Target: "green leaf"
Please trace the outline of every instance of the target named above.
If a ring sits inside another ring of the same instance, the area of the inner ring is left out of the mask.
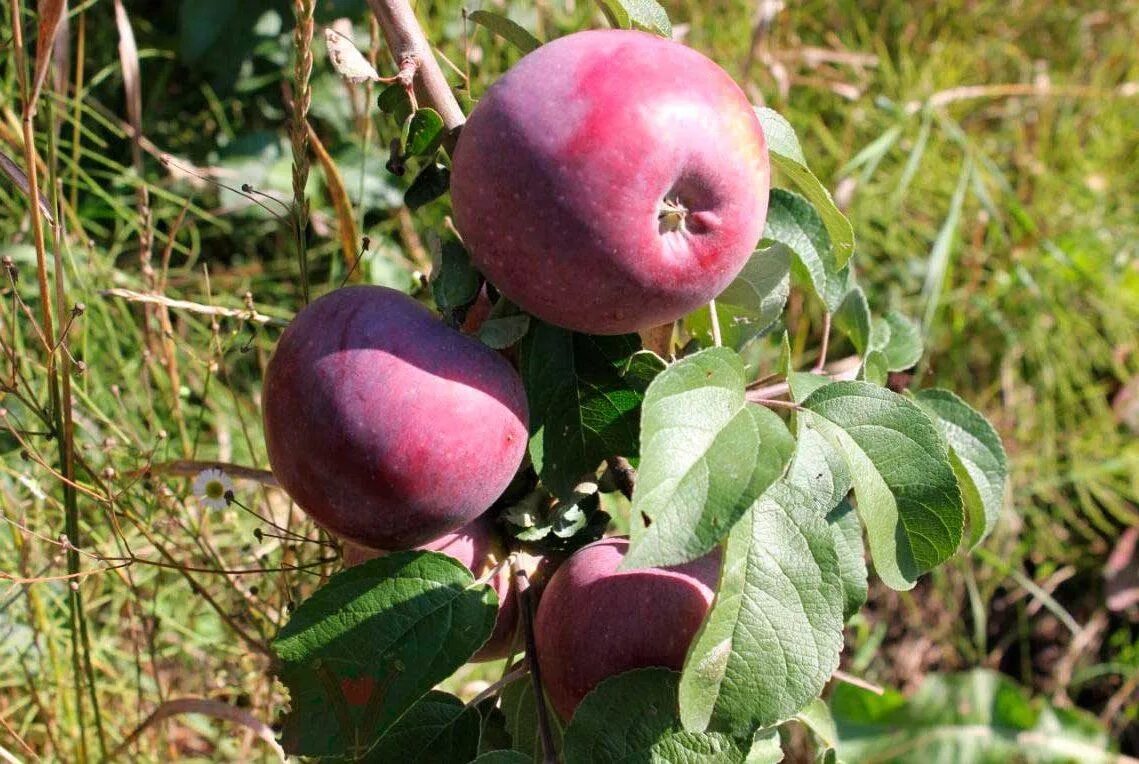
[[[434,154],[441,144],[446,133],[442,117],[434,110],[430,108],[420,108],[411,116],[404,145],[405,149],[405,156],[429,156]]]
[[[769,331],[777,322],[784,309],[790,290],[790,249],[776,242],[770,246],[758,249],[748,260],[740,274],[715,300],[723,343],[729,347],[738,348]],[[705,306],[691,314],[685,319],[690,332],[707,344],[711,344],[712,334],[709,308]]]
[[[637,28],[670,39],[672,35],[671,23],[664,8],[654,0],[598,0],[598,4],[612,26],[622,29]]]
[[[781,738],[778,730],[759,730],[753,738],[752,744],[745,760],[745,764],[778,764],[783,761],[784,757]]]
[[[740,738],[790,717],[818,694],[837,666],[842,645],[843,594],[834,542],[827,524],[804,490],[783,480],[772,487],[729,533],[717,596],[703,628],[690,649],[681,684],[681,714],[686,730],[714,729]]]
[[[401,84],[397,82],[386,87],[380,92],[377,98],[377,105],[383,113],[391,115],[399,125],[405,124],[412,111],[411,103],[406,88]]]
[[[450,169],[432,160],[422,168],[404,194],[404,202],[409,209],[414,210],[419,208],[445,194],[449,188],[450,178]]]
[[[605,458],[618,455],[635,457],[638,451],[640,406],[645,394],[640,378],[623,376],[634,356],[641,348],[638,335],[594,336],[575,333],[534,320],[530,332],[522,341],[520,351],[520,369],[526,389],[530,408],[530,455],[542,482],[556,495],[567,496],[586,474],[593,472]]]
[[[538,721],[536,702],[530,676],[528,675],[507,685],[502,692],[500,706],[506,718],[506,727],[511,736],[513,749],[527,757],[530,762],[542,762],[543,753]],[[562,748],[563,730],[556,714],[551,713],[549,719],[556,749],[559,753]]]
[[[459,698],[444,692],[431,691],[411,707],[383,736],[363,760],[369,764],[404,764],[408,762],[435,762],[439,764],[470,761],[478,752],[481,718],[477,708],[467,708]]]
[[[834,749],[838,741],[837,729],[828,706],[821,698],[815,698],[803,708],[800,712],[795,715],[795,719],[805,725],[819,742],[822,748]]]
[[[642,453],[631,512],[631,547],[621,565],[623,569],[675,565],[701,557],[711,551],[755,501],[783,473],[795,444],[783,421],[770,410],[746,402],[744,367],[739,355],[726,348],[710,348],[689,356],[671,365],[655,379],[646,392],[642,418]]]
[[[879,350],[870,350],[864,357],[857,378],[863,381],[880,386],[885,386],[889,377],[888,362],[884,353]]]
[[[666,764],[703,764],[744,762],[744,754],[729,737],[715,733],[693,733],[682,730],[677,714],[677,673],[663,668],[647,668],[628,672],[604,680],[581,702],[565,734],[565,764],[594,764],[647,762]]]
[[[826,518],[835,544],[844,599],[843,614],[844,621],[848,620],[863,607],[868,597],[868,576],[862,534],[862,528],[852,505],[845,499],[829,513]]]
[[[519,308],[507,299],[500,297],[491,310],[487,318],[478,329],[478,337],[485,344],[494,349],[502,349],[515,345],[526,335],[530,325],[530,315],[521,312]]]
[[[969,547],[973,548],[990,533],[1000,516],[1008,474],[1007,458],[998,433],[986,419],[952,392],[939,389],[925,389],[916,394],[916,401],[936,423],[948,442],[954,471],[958,478],[969,519]]]
[[[885,365],[888,371],[901,371],[913,367],[920,360],[923,350],[921,331],[918,325],[899,312],[891,311],[882,319],[874,322],[870,337],[869,347],[873,350],[881,351],[885,359]]]
[[[840,742],[838,750],[845,762],[860,763],[953,762],[959,764],[1003,764],[1007,762],[1079,762],[1089,764],[1116,762],[1120,759],[1110,751],[1108,734],[1095,718],[1083,712],[1063,711],[1051,708],[1041,700],[1032,703],[1021,688],[1005,676],[989,670],[977,669],[957,675],[928,675],[915,695],[909,701],[892,689],[880,696],[852,685],[841,684],[836,687],[830,703]]]
[[[476,584],[468,568],[447,555],[431,552],[396,552],[337,573],[298,607],[271,646],[278,659],[277,672],[290,693],[290,710],[284,720],[282,743],[290,753],[306,756],[340,756],[364,751],[434,685],[451,675],[488,639],[497,616],[497,598],[491,586]],[[368,701],[353,704],[345,697],[343,680],[366,682]]]
[[[472,761],[471,764],[531,764],[533,759],[520,752],[512,750],[494,750],[482,754]]]
[[[816,390],[832,383],[830,378],[824,375],[807,372],[792,372],[786,376],[788,384],[794,402],[799,403],[803,401]]]
[[[528,53],[541,46],[542,42],[527,30],[505,16],[485,10],[477,10],[467,14],[470,20],[484,27],[496,35],[506,40],[524,53]]]
[[[953,554],[961,540],[964,517],[960,491],[950,463],[947,445],[939,430],[916,404],[886,389],[863,382],[843,381],[820,387],[803,402],[803,426],[816,428],[843,454],[853,479],[858,511],[865,527],[875,567],[883,582],[899,591],[912,588],[917,578]]]
[[[818,297],[823,300],[830,312],[836,312],[846,292],[837,290],[836,285],[843,284],[847,274],[835,259],[831,241],[823,221],[816,210],[806,198],[787,190],[772,188],[770,196],[763,242],[783,244],[796,256],[796,271],[804,276]]]
[[[861,287],[856,286],[846,294],[841,304],[833,316],[833,324],[849,338],[854,346],[856,352],[860,355],[865,355],[870,342],[871,328],[871,317],[866,297]]]
[[[469,255],[463,246],[454,240],[445,240],[441,245],[439,252],[439,261],[433,269],[431,284],[432,293],[436,306],[442,311],[454,310],[468,305],[474,301],[478,295],[481,282],[480,274],[471,263]]]
[[[854,232],[849,220],[839,211],[827,189],[809,169],[794,130],[784,117],[770,108],[758,106],[755,110],[765,135],[772,162],[778,169],[791,179],[816,208],[824,221],[834,248],[834,260],[837,267],[841,268],[848,262],[854,252]]]

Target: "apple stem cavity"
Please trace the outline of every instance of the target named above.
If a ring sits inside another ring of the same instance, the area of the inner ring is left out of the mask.
[[[522,568],[516,555],[510,555],[510,562],[514,585],[514,590],[520,612],[525,641],[526,662],[529,668],[534,692],[539,729],[543,752],[543,764],[557,764],[556,746],[553,738],[548,709],[543,689],[535,639],[533,594],[526,571]]]
[[[677,199],[671,199],[665,198],[659,205],[658,214],[659,232],[663,234],[676,232],[687,233],[686,220],[688,213],[688,208]]]

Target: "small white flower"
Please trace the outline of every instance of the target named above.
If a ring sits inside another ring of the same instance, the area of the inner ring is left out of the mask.
[[[227,494],[232,492],[233,484],[230,478],[220,469],[212,468],[199,472],[193,482],[192,490],[204,506],[213,509],[222,509],[228,506]]]

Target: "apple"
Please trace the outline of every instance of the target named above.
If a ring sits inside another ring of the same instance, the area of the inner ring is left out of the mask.
[[[603,679],[632,669],[657,666],[681,670],[688,650],[710,607],[718,577],[719,551],[681,566],[617,571],[630,543],[624,538],[607,538],[592,543],[575,552],[552,576],[540,599],[534,627],[538,660],[544,687],[554,709],[568,722],[581,700]]]
[[[467,567],[478,580],[486,575],[499,563],[505,559],[506,550],[492,516],[484,514],[464,527],[418,547],[419,549],[447,554]],[[518,620],[517,604],[510,585],[511,576],[509,566],[503,564],[490,582],[498,597],[499,611],[494,630],[485,645],[470,659],[476,662],[493,660],[506,657],[510,652]],[[386,553],[347,542],[343,549],[343,561],[347,568],[380,556]]]
[[[511,481],[524,456],[528,434],[527,406],[522,380],[507,361],[477,340],[446,327],[429,309],[399,291],[377,286],[354,286],[333,291],[306,306],[284,331],[266,371],[263,395],[264,428],[270,464],[279,484],[316,523],[339,537],[371,547],[393,550],[413,548],[464,526],[486,511]]]
[[[741,270],[763,232],[770,184],[769,159],[764,135],[750,102],[729,75],[708,58],[681,44],[635,30],[592,30],[564,36],[529,53],[487,90],[461,131],[453,161],[451,186],[454,220],[475,265],[508,298],[540,320],[591,334],[615,334],[642,330],[680,318],[718,295]]]

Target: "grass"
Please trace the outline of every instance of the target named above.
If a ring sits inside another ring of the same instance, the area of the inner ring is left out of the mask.
[[[854,671],[891,684],[909,684],[925,671],[986,663],[999,666],[1045,693],[1100,713],[1115,707],[1117,735],[1139,712],[1135,697],[1111,700],[1139,670],[1133,625],[1103,605],[1099,573],[1120,529],[1139,520],[1139,439],[1118,422],[1111,399],[1139,370],[1139,96],[1119,87],[1139,80],[1135,4],[1003,2],[804,2],[777,14],[753,56],[752,3],[669,3],[691,44],[706,51],[795,124],[817,173],[839,192],[859,235],[858,265],[876,308],[896,307],[925,320],[929,353],[918,382],[954,388],[994,418],[1014,464],[1007,517],[982,556],[960,559],[907,595],[878,592],[866,615],[852,625],[846,661]],[[230,192],[165,168],[151,154],[133,171],[110,2],[98,0],[74,6],[71,36],[86,52],[66,94],[48,86],[36,125],[39,154],[62,204],[63,348],[53,357],[70,359],[79,490],[72,509],[82,577],[66,579],[68,501],[61,486],[45,354],[36,336],[40,308],[27,200],[11,183],[0,182],[0,254],[13,263],[1,282],[2,379],[18,383],[0,394],[8,426],[0,427],[0,572],[11,578],[0,590],[0,746],[20,757],[67,761],[99,758],[100,734],[112,750],[164,700],[192,696],[224,701],[271,722],[282,702],[261,649],[295,602],[338,565],[317,532],[274,489],[239,479],[240,507],[208,512],[188,492],[195,464],[216,461],[265,468],[258,401],[261,373],[279,329],[274,324],[127,302],[105,290],[159,291],[178,299],[286,319],[301,302],[290,223]],[[182,18],[166,3],[131,16],[142,64],[143,132],[155,145],[231,187],[247,183],[286,202],[291,196],[290,153],[278,85],[291,75],[289,8],[248,2],[221,26],[209,20],[213,2]],[[372,251],[359,269],[368,279],[410,285],[442,215],[438,204],[411,215],[397,206],[400,182],[382,172],[387,122],[361,147],[364,97],[347,95],[318,53],[313,79],[312,123],[339,167]],[[270,760],[250,730],[197,714],[146,728],[123,755],[141,760]],[[315,164],[308,187],[314,235],[308,250],[314,294],[342,281],[346,269],[326,180]],[[0,152],[23,164],[9,2],[0,2]],[[601,22],[590,3],[510,4],[510,15],[543,38]],[[430,35],[461,71],[468,69],[459,5],[450,1],[419,7]],[[480,32],[472,41],[472,90],[476,95],[518,55]],[[1025,591],[1025,579],[1082,625],[1101,624],[1075,655],[1062,620]],[[1028,97],[996,90],[954,99],[955,87],[1028,83],[1040,89]],[[90,646],[72,643],[70,603],[79,594]],[[53,114],[61,123],[54,161],[46,139]],[[149,192],[149,211],[139,211],[139,188]]]

